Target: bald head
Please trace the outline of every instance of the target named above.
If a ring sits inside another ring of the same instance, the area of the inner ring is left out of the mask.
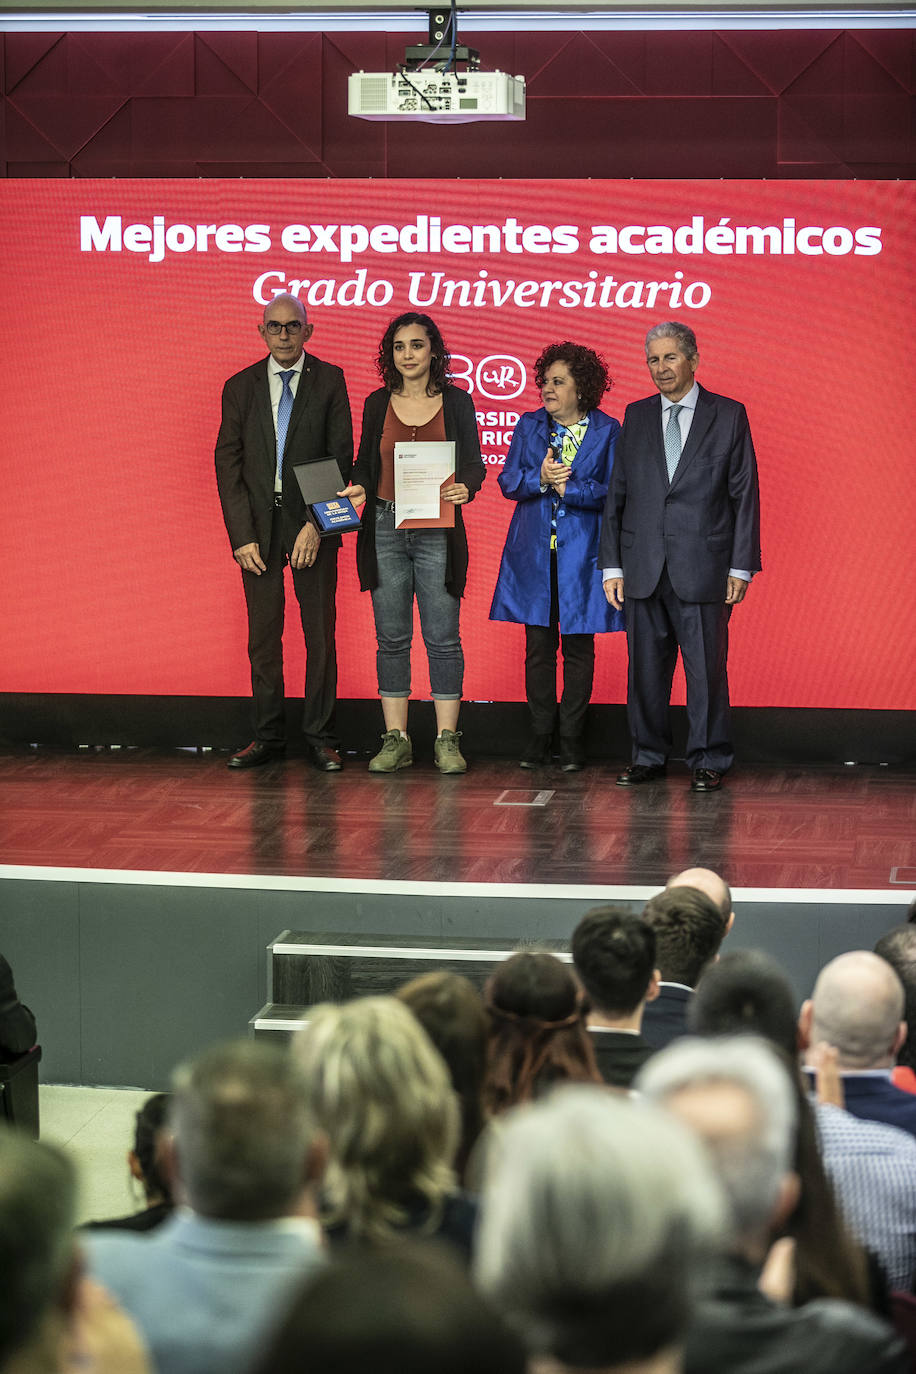
[[[837,1048],[839,1068],[854,1069],[883,1068],[892,1064],[906,1032],[903,987],[897,974],[885,960],[868,951],[855,951],[837,957],[825,966],[818,977],[812,997],[803,1007],[801,1021],[803,1037],[811,1047],[823,1041]]]
[[[720,876],[710,869],[701,867],[692,867],[671,877],[666,884],[666,889],[677,887],[692,887],[704,893],[720,911],[729,928],[733,922],[732,900],[730,887]]]

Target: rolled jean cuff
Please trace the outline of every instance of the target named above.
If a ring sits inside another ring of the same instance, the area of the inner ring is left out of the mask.
[[[463,695],[460,691],[456,693],[441,693],[431,692],[431,699],[435,701],[461,701]]]
[[[406,690],[390,690],[379,687],[378,694],[380,698],[403,699],[409,698],[411,694],[410,687]]]

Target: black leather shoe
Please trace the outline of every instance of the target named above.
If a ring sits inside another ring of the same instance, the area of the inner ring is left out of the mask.
[[[285,744],[281,742],[275,742],[255,740],[245,748],[231,755],[226,763],[228,767],[234,769],[244,769],[258,766],[280,757],[285,753]]]
[[[698,768],[693,771],[690,787],[693,792],[708,792],[718,790],[722,787],[723,776],[721,772],[711,769]]]
[[[323,772],[335,772],[342,770],[342,762],[338,751],[329,745],[310,745],[309,750],[309,758],[315,768]]]
[[[616,784],[623,787],[630,787],[657,780],[666,776],[666,764],[652,765],[635,764],[630,766],[616,778]]]
[[[531,769],[547,766],[551,760],[551,754],[552,734],[532,734],[523,752],[519,762],[522,768]]]
[[[581,739],[577,737],[566,737],[560,736],[560,766],[562,771],[569,772],[581,771],[585,764],[586,758]]]

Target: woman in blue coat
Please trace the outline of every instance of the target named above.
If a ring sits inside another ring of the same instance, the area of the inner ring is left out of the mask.
[[[499,483],[504,496],[516,503],[503,553],[489,618],[526,624],[526,691],[531,717],[531,736],[520,761],[523,768],[535,768],[549,763],[555,727],[559,724],[561,768],[577,772],[585,763],[583,740],[585,716],[592,689],[594,666],[594,633],[623,630],[623,614],[610,607],[604,595],[597,559],[600,524],[608,489],[619,422],[596,407],[612,383],[603,359],[591,349],[568,341],[547,346],[534,365],[543,407],[520,417]],[[556,684],[558,650],[562,645],[563,689],[558,711]]]

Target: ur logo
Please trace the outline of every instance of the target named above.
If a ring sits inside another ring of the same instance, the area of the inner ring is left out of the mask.
[[[526,386],[526,370],[521,361],[512,355],[489,355],[478,363],[475,377],[478,393],[485,398],[496,400],[510,400],[519,397]]]

